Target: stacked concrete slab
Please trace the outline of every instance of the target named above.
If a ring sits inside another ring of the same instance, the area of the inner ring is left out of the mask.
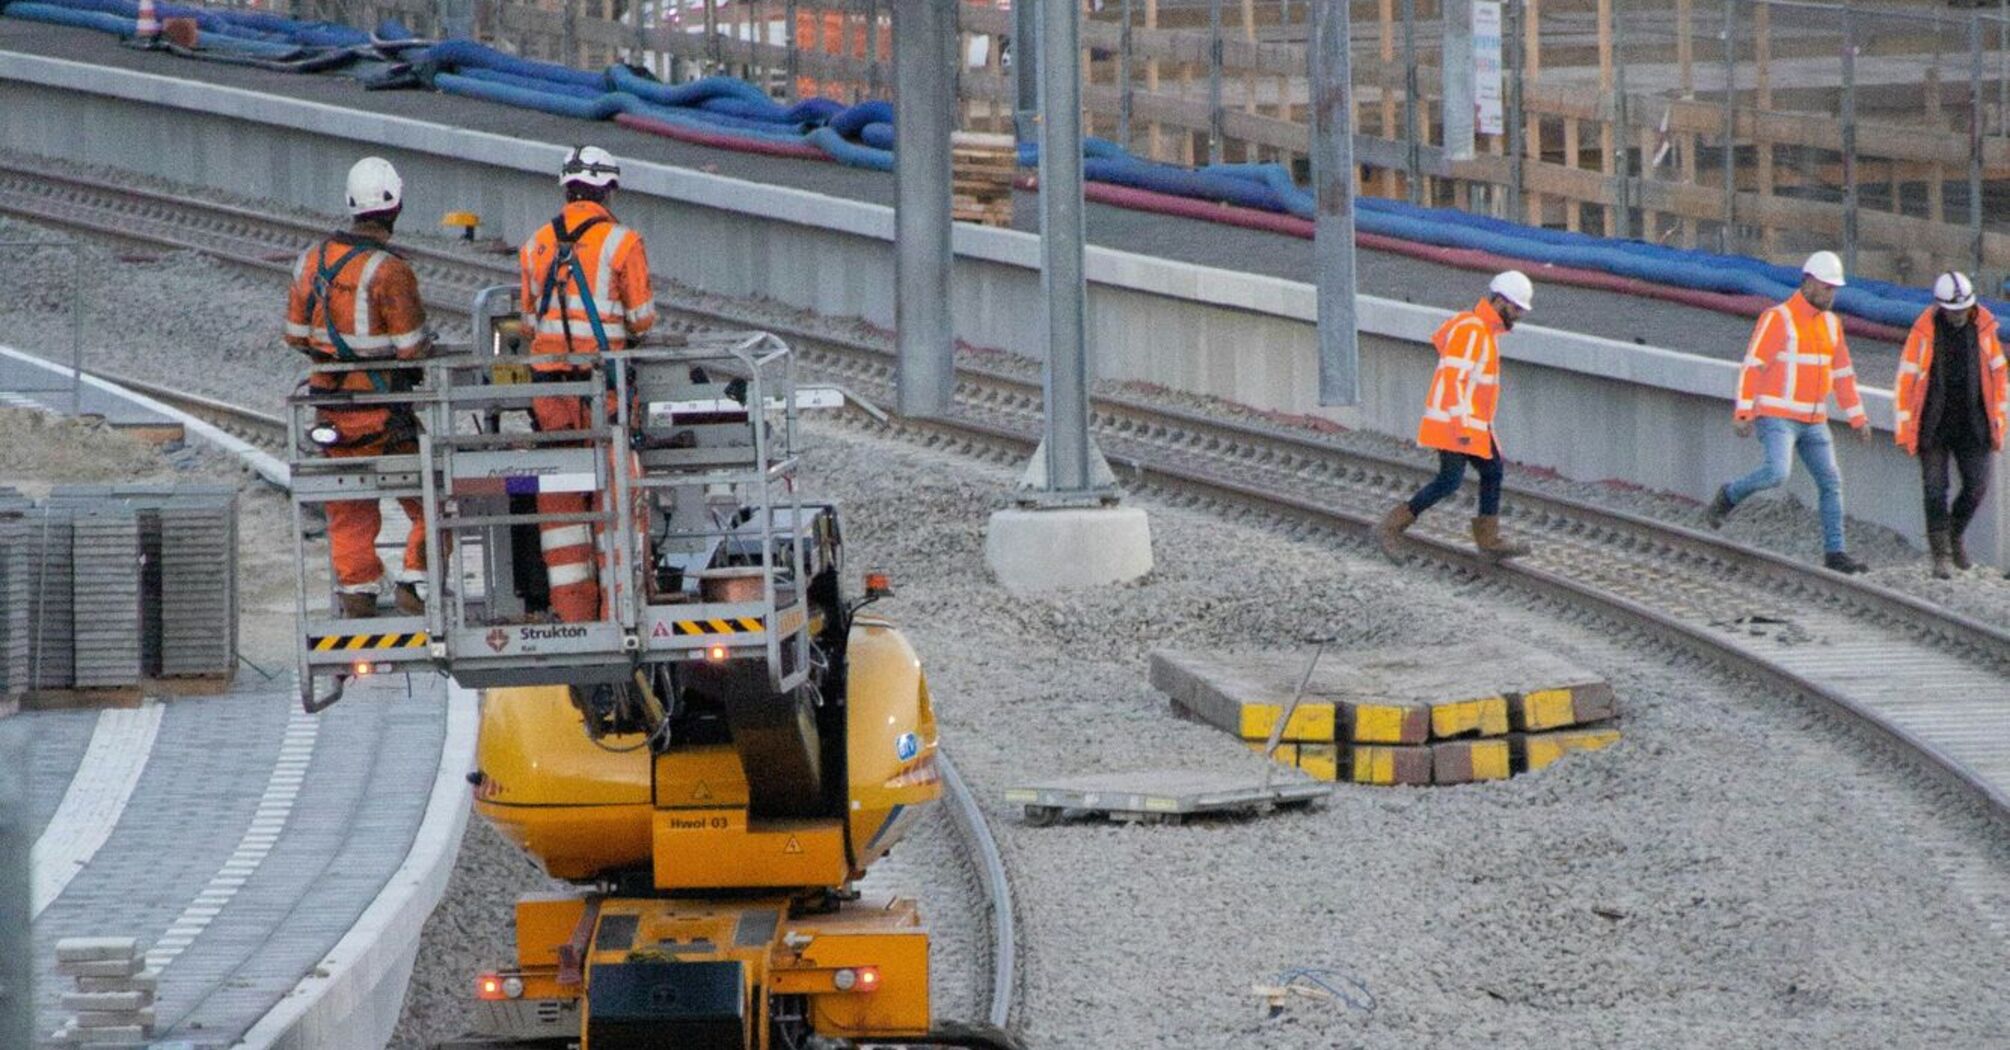
[[[222,484],[60,485],[39,505],[0,489],[0,524],[16,523],[0,535],[0,703],[17,677],[25,691],[131,689],[152,678],[229,678],[234,670],[237,637],[236,492]],[[18,637],[25,646],[25,669],[16,677],[11,666],[14,618],[26,621]]]
[[[79,689],[135,687],[141,679],[142,636],[141,524],[131,508],[109,503],[81,510],[75,517],[73,534],[74,684]]]
[[[32,626],[28,599],[30,583],[26,525],[17,517],[0,517],[0,705],[13,705],[28,691],[30,667],[29,645]]]
[[[31,625],[30,690],[70,689],[74,684],[75,641],[73,536],[75,515],[70,508],[38,506],[29,510],[24,517],[28,555],[29,592],[27,600]]]
[[[58,974],[75,979],[77,988],[62,995],[62,1007],[72,1015],[50,1036],[51,1044],[64,1047],[97,1048],[144,1046],[151,1042],[156,1030],[155,1003],[159,973],[144,969],[144,954],[135,938],[97,937],[60,939],[56,946]]]
[[[1610,684],[1553,654],[1503,643],[1463,647],[1454,661],[1440,650],[1387,648],[1323,653],[1272,757],[1320,778],[1386,785],[1456,784],[1498,779],[1547,766],[1571,751],[1601,749],[1618,740],[1619,732],[1608,724],[1618,711]],[[1152,681],[1183,714],[1225,729],[1261,752],[1291,701],[1311,657],[1308,652],[1273,651],[1232,654],[1159,653],[1151,654]]]

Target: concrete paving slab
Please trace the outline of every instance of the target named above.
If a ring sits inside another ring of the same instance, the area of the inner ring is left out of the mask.
[[[40,915],[35,925],[37,1029],[47,1036],[70,1016],[62,997],[89,990],[120,991],[136,985],[109,981],[88,988],[56,972],[55,945],[66,937],[131,937],[142,945],[148,967],[158,970],[155,1041],[201,1050],[229,1046],[311,976],[405,863],[436,787],[448,719],[443,687],[437,681],[390,676],[356,684],[341,703],[318,717],[299,714],[291,677],[263,680],[241,679],[226,695],[170,700],[139,781],[104,843]],[[40,813],[48,795],[61,796],[76,763],[63,767],[96,713],[32,711],[21,716],[58,745],[37,758],[33,793]]]

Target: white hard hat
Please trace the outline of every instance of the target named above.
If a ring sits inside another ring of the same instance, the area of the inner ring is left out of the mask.
[[[1509,270],[1496,275],[1489,284],[1489,291],[1500,296],[1520,309],[1525,311],[1532,310],[1533,285],[1527,275],[1518,270]]]
[[[1816,252],[1809,256],[1803,267],[1803,274],[1832,287],[1844,287],[1846,283],[1843,265],[1840,259],[1834,252],[1825,250]]]
[[[560,181],[561,185],[577,184],[594,187],[604,187],[617,184],[620,176],[620,168],[614,157],[604,149],[591,146],[580,146],[574,148],[568,155],[562,167]]]
[[[1950,271],[1937,276],[1933,288],[1933,295],[1938,306],[1947,311],[1963,311],[1975,305],[1976,298],[1972,281],[1962,273]]]
[[[346,196],[348,210],[352,216],[392,210],[399,207],[402,201],[402,179],[389,161],[373,156],[358,161],[348,173]]]

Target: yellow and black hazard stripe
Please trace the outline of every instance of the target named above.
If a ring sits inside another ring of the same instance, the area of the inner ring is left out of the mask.
[[[402,633],[335,635],[310,637],[310,648],[316,652],[400,649],[425,647],[430,639],[426,632]]]
[[[766,628],[762,617],[730,618],[672,621],[674,634],[680,636],[689,636],[715,634],[743,634],[764,632]]]

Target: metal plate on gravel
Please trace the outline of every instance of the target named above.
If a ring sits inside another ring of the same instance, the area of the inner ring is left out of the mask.
[[[1329,795],[1332,786],[1286,771],[1276,771],[1267,787],[1260,773],[1204,773],[1175,770],[1154,770],[1065,778],[1006,790],[1005,801],[1025,806],[1026,820],[1036,825],[1050,824],[1064,815],[1101,816],[1124,821],[1173,820],[1200,813],[1260,813],[1277,807],[1304,804]]]

